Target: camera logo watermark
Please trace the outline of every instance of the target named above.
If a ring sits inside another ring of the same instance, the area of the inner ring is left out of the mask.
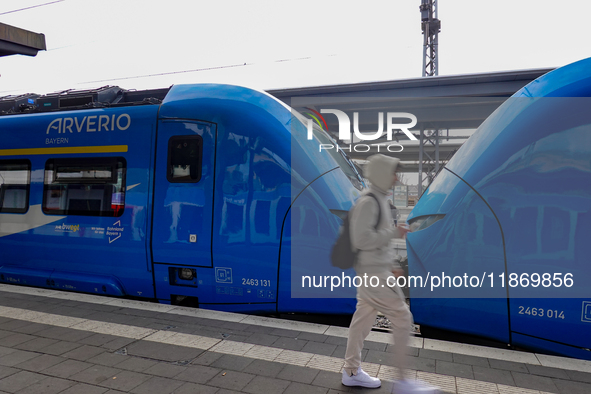
[[[387,112],[384,117],[384,112],[378,112],[378,130],[370,133],[366,132],[362,133],[359,129],[359,112],[353,112],[353,133],[356,138],[361,141],[374,141],[382,137],[384,133],[384,122],[386,125],[386,134],[387,140],[391,142],[393,139],[393,131],[400,130],[411,140],[418,140],[409,130],[417,124],[417,119],[415,115],[405,112]],[[351,123],[349,116],[343,111],[335,109],[322,109],[318,112],[310,108],[305,108],[311,111],[311,113],[305,113],[313,119],[307,118],[307,140],[313,140],[313,120],[317,123],[319,127],[328,131],[327,123],[322,114],[331,114],[336,116],[339,124],[338,139],[342,141],[347,141],[352,142]],[[347,147],[342,147],[335,144],[319,144],[319,151],[331,149],[344,150],[359,152],[367,152],[371,149],[370,145],[362,143],[352,143]],[[390,143],[384,147],[390,152],[402,152],[403,146],[397,143]],[[411,120],[409,122],[395,122],[395,119]],[[377,147],[379,153],[379,144]]]

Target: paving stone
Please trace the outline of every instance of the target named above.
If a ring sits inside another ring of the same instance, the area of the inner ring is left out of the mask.
[[[31,359],[39,356],[39,354],[37,353],[25,351],[18,350],[5,355],[0,357],[0,365],[7,366],[14,366],[21,363]]]
[[[501,369],[511,371],[520,372],[528,374],[529,372],[525,364],[521,363],[514,362],[502,360],[492,359],[488,359],[491,368]]]
[[[558,389],[551,378],[533,375],[516,372],[512,372],[516,387],[526,388],[536,390],[540,390],[546,392],[558,393]]]
[[[323,334],[310,333],[306,332],[301,332],[297,337],[297,339],[304,340],[312,341],[316,342],[323,343],[328,339],[328,336]]]
[[[131,390],[131,393],[144,394],[169,394],[177,391],[174,391],[185,383],[183,382],[161,377],[153,377]]]
[[[100,346],[102,347],[109,350],[118,350],[131,344],[137,341],[138,340],[128,338],[124,338],[120,337],[118,338],[113,340],[102,345]]]
[[[301,333],[301,332],[293,330],[275,328],[269,333],[272,335],[286,337],[294,339],[298,337]]]
[[[419,358],[428,358],[438,360],[453,362],[453,358],[452,353],[445,352],[427,349],[419,349]]]
[[[221,393],[217,387],[213,387],[194,383],[185,383],[175,390],[173,394],[208,394]]]
[[[81,382],[90,384],[97,385],[107,379],[110,379],[118,374],[124,372],[119,369],[103,366],[98,365],[94,365],[82,371],[77,373],[70,376],[69,379]]]
[[[102,365],[107,366],[113,366],[118,364],[126,360],[130,357],[124,355],[113,353],[108,352],[104,352],[100,354],[87,360],[89,363]]]
[[[66,358],[75,359],[81,361],[85,361],[102,353],[105,351],[103,348],[86,345],[81,346],[68,352],[62,354],[61,356]]]
[[[205,383],[207,382],[222,372],[220,369],[214,368],[207,366],[189,366],[186,370],[175,376],[175,380],[181,380],[193,383]]]
[[[465,378],[470,379],[474,379],[474,375],[473,373],[472,366],[464,364],[459,364],[451,362],[439,360],[436,360],[436,373],[440,374],[453,376]]]
[[[246,338],[243,342],[248,343],[259,345],[267,346],[271,346],[279,337],[277,336],[265,334],[257,333],[255,333],[250,336]]]
[[[286,365],[277,376],[277,378],[285,380],[307,384],[311,384],[317,376],[319,372],[319,370],[314,369],[306,367],[291,365]]]
[[[212,352],[205,352],[191,362],[192,364],[205,365],[210,365],[221,357],[224,354]]]
[[[336,349],[337,345],[309,341],[302,349],[301,351],[310,353],[315,354],[330,356]]]
[[[241,371],[245,369],[245,368],[254,360],[250,358],[233,355],[228,355],[226,354],[221,357],[211,364],[211,367],[220,368],[218,369],[226,370]]]
[[[82,383],[78,383],[73,386],[62,392],[59,394],[102,394],[109,390],[102,387],[90,385]]]
[[[475,380],[494,383],[501,384],[509,386],[514,386],[515,384],[513,377],[510,371],[503,370],[483,367],[477,366],[472,366],[473,371]]]
[[[30,323],[30,324],[18,328],[18,332],[25,334],[35,334],[51,328],[52,326],[44,324],[36,323]]]
[[[332,389],[331,388],[328,392],[328,394],[342,394],[349,393],[349,391],[344,391]],[[373,391],[372,392],[373,394]]]
[[[0,346],[0,357],[2,356],[16,352],[19,349],[4,347]]]
[[[289,386],[290,382],[283,380],[260,376],[257,376],[249,382],[242,390],[242,391],[253,394],[265,393],[266,394],[281,394]]]
[[[92,364],[75,360],[66,360],[59,364],[53,366],[44,370],[43,373],[47,375],[59,377],[64,378],[68,378],[73,375],[90,368]]]
[[[62,305],[57,305],[51,309],[51,313],[54,314],[71,317],[85,318],[94,312],[84,308],[79,308]]]
[[[295,339],[295,338],[284,337],[280,337],[271,345],[274,347],[290,350],[300,351],[306,345],[308,341]]]
[[[64,379],[52,377],[48,377],[19,391],[18,390],[18,394],[55,394],[60,393],[77,383],[70,381]]]
[[[414,357],[418,357],[419,355],[419,348],[411,347],[409,346],[407,349],[407,354]],[[393,344],[388,344],[385,351],[389,353],[393,353],[395,352],[395,348]]]
[[[59,341],[54,339],[37,337],[37,338],[31,340],[20,344],[14,347],[18,349],[30,351],[38,351],[43,348],[59,342]]]
[[[20,372],[21,371],[15,368],[4,366],[0,366],[0,379],[2,379],[6,377],[14,374],[18,372]]]
[[[13,335],[16,333],[12,331],[0,330],[0,338],[2,338]]]
[[[30,322],[22,320],[11,320],[11,321],[0,324],[0,330],[13,331],[17,331],[23,327],[25,327],[31,324]]]
[[[430,372],[434,373],[436,369],[436,360],[432,359],[428,359],[416,357],[409,357],[409,369],[413,369],[419,371]]]
[[[146,369],[143,373],[150,375],[155,375],[161,377],[171,378],[185,371],[187,367],[160,362]]]
[[[17,373],[0,380],[0,390],[12,393],[16,392],[34,384],[46,378],[46,376],[37,373],[26,371],[22,371]]]
[[[387,343],[376,342],[370,341],[365,341],[363,347],[365,349],[379,351],[385,352],[387,345]]]
[[[591,383],[591,373],[582,372],[578,371],[565,370],[565,371],[571,380],[588,383]]]
[[[43,353],[56,355],[60,355],[66,353],[75,349],[82,345],[72,342],[60,341],[58,342],[40,349],[38,351]]]
[[[156,360],[171,361],[181,361],[192,360],[204,352],[200,349],[189,348],[175,345],[165,344],[147,341],[138,341],[128,346],[127,351],[129,355],[139,356],[151,358]]]
[[[44,370],[65,361],[65,359],[61,357],[50,355],[44,354],[16,365],[14,366],[17,368],[30,371],[37,372]]]
[[[246,326],[244,331],[249,332],[259,333],[266,334],[270,334],[275,328],[263,326],[253,325],[246,324],[245,326]]]
[[[570,379],[566,371],[560,369],[547,367],[544,366],[527,364],[526,366],[529,370],[530,374],[555,378],[561,379],[568,380]]]
[[[333,344],[339,346],[346,346],[347,342],[347,338],[337,337],[329,336],[325,341],[325,343]]]
[[[363,361],[391,366],[394,366],[394,359],[395,359],[393,354],[382,351],[373,350],[369,350]]]
[[[224,389],[218,389],[220,390],[215,393],[218,394],[240,394],[242,393],[234,390]]]
[[[0,346],[10,347],[14,347],[18,345],[32,340],[36,338],[36,337],[31,335],[18,333],[13,333],[13,334],[0,339]]]
[[[244,372],[259,376],[276,377],[286,365],[281,363],[273,362],[265,360],[255,360],[246,367],[243,371]]]
[[[78,341],[78,343],[93,346],[101,346],[114,340],[122,338],[123,337],[118,337],[113,335],[105,334],[96,334],[89,336]]]
[[[120,369],[129,370],[137,372],[142,372],[152,366],[157,364],[157,362],[152,360],[143,359],[138,357],[124,356],[126,359],[120,363],[115,366]]]
[[[466,355],[456,354],[452,354],[453,358],[453,362],[462,364],[466,364],[474,366],[484,367],[489,369],[490,365],[487,358]]]
[[[559,393],[564,394],[587,394],[591,393],[591,384],[587,383],[570,381],[558,379],[554,379],[554,382],[557,388]]]
[[[121,371],[111,376],[111,377],[100,382],[98,385],[112,389],[127,392],[135,388],[141,384],[145,382],[151,378],[151,376],[144,374],[131,371]]]
[[[319,386],[324,387],[328,389],[342,390],[347,388],[341,384],[342,378],[342,374],[328,371],[319,371],[316,377],[311,384],[315,386]]]
[[[226,371],[219,373],[206,384],[213,386],[233,390],[242,390],[255,376],[250,374],[234,371]]]
[[[85,331],[72,329],[64,327],[52,327],[37,334],[40,336],[53,339],[61,340],[65,338],[70,342],[76,342],[84,338],[94,335],[94,333]]]
[[[284,392],[284,394],[299,394],[303,393],[310,394],[325,394],[330,390],[324,387],[312,386],[296,382],[292,382]]]

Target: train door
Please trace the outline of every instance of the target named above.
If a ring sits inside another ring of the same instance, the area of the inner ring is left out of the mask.
[[[215,139],[216,126],[210,123],[186,120],[159,120],[156,154],[152,250],[156,276],[162,270],[162,277],[156,277],[156,284],[158,292],[161,279],[166,279],[172,265],[179,267],[212,267],[212,253],[211,249],[212,227]]]

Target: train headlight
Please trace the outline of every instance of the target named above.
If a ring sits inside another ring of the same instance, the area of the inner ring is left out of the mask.
[[[183,268],[178,271],[179,278],[183,280],[190,280],[194,279],[195,275],[195,270],[188,268]]]
[[[411,219],[408,223],[410,227],[412,232],[421,231],[432,225],[436,222],[442,219],[446,215],[442,214],[438,214],[436,215],[430,215],[422,216]]]

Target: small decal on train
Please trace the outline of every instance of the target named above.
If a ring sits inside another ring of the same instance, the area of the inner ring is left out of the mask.
[[[70,232],[74,233],[79,231],[80,230],[80,226],[79,224],[75,225],[70,225],[63,223],[60,225],[56,225],[55,227],[55,231],[64,232]]]

